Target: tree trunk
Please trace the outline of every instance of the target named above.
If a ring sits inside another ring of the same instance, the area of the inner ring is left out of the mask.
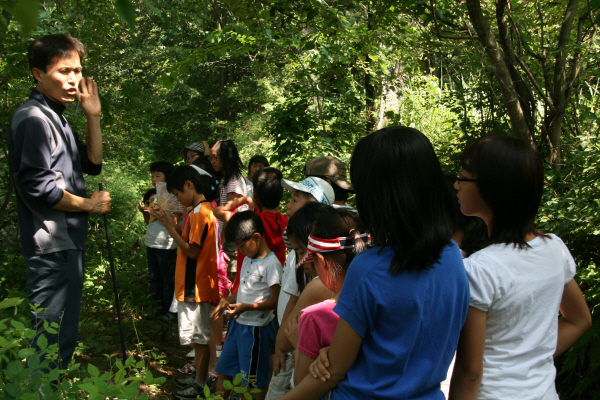
[[[369,54],[365,54],[365,60],[367,67],[365,70],[364,84],[365,86],[365,103],[366,135],[372,132],[375,126],[375,118],[374,113],[376,93],[375,87],[373,84],[371,75],[369,71],[370,67],[371,61]],[[367,30],[370,31],[372,30],[372,23],[373,15],[369,6],[367,13]]]
[[[550,113],[546,118],[546,122],[550,147],[550,162],[553,167],[560,165],[561,159],[562,126],[568,101],[567,64],[568,45],[569,45],[573,24],[578,7],[578,0],[569,0],[561,28],[555,59],[554,74],[554,82],[552,96],[552,102],[556,110]]]
[[[517,92],[505,62],[501,51],[490,27],[482,12],[481,5],[479,0],[466,0],[466,4],[468,9],[469,17],[486,52],[491,65],[492,71],[497,78],[501,89],[511,124],[512,129],[515,135],[526,140],[530,139],[530,133],[527,122],[524,116]]]

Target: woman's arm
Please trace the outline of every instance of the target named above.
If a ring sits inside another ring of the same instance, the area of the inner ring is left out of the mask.
[[[451,380],[449,398],[451,400],[465,400],[476,399],[482,379],[483,369],[483,357],[486,333],[487,313],[470,306],[465,323],[461,331],[456,356],[455,364]]]
[[[328,381],[323,382],[309,374],[291,391],[281,398],[281,400],[296,400],[317,399],[331,391],[342,381],[346,378],[346,375],[354,363],[359,353],[362,342],[362,337],[342,318],[340,318],[332,340],[332,344],[329,349],[329,373],[331,377]]]
[[[564,288],[564,290],[560,306],[561,317],[558,323],[558,335],[557,346],[554,355],[556,357],[563,353],[581,337],[592,325],[592,318],[588,306],[578,285],[575,280],[571,280]]]

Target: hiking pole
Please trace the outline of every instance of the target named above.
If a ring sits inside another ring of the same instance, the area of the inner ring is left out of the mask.
[[[127,359],[126,354],[124,333],[118,291],[114,262],[114,260],[110,238],[109,228],[107,215],[103,214],[108,247],[109,258],[115,298],[117,312],[119,327],[121,346],[123,358],[123,363]],[[103,186],[101,182],[99,185],[99,190],[103,192]]]

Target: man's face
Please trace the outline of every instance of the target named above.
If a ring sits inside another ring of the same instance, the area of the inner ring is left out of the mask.
[[[78,52],[71,51],[71,55],[63,58],[58,58],[46,67],[46,72],[36,68],[32,69],[33,74],[38,83],[36,89],[42,93],[58,104],[73,102],[78,94],[78,87],[79,83],[82,78],[82,69]]]

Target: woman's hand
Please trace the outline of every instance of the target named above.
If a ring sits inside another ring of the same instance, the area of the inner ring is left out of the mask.
[[[315,360],[310,366],[309,369],[310,373],[315,379],[319,379],[324,382],[330,379],[330,374],[328,370],[329,366],[329,360],[328,356],[330,347],[323,347],[319,352],[319,356]]]

